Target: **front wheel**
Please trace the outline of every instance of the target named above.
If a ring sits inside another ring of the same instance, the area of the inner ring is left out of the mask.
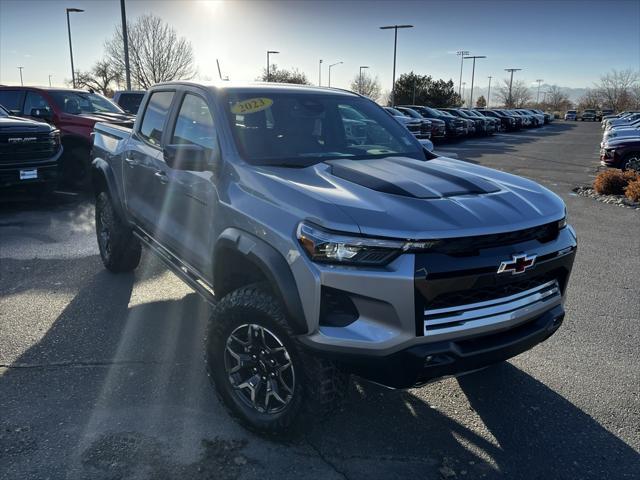
[[[216,389],[218,395],[231,414],[249,429],[264,434],[282,434],[294,427],[305,414],[312,414],[314,419],[335,409],[344,395],[348,377],[332,363],[308,354],[294,338],[279,301],[269,290],[266,285],[260,284],[238,289],[226,296],[217,303],[212,314],[205,343],[207,369]]]

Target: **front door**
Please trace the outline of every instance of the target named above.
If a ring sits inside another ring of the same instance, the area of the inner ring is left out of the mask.
[[[217,202],[217,193],[213,171],[202,172],[172,169],[165,164],[165,169],[168,179],[168,183],[162,193],[162,207],[158,224],[161,241],[190,264],[204,274],[211,271],[213,223]],[[218,150],[217,138],[212,114],[205,99],[198,94],[186,92],[182,98],[173,123],[166,138],[169,145],[196,145],[204,148],[210,159]]]

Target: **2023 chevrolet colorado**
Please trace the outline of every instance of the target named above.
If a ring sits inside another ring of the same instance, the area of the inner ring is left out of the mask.
[[[534,182],[480,166],[436,156],[422,149],[415,137],[371,100],[342,90],[285,85],[210,86],[179,82],[156,85],[146,94],[133,129],[97,123],[92,154],[98,243],[104,266],[116,273],[137,268],[142,244],[157,254],[174,272],[214,305],[204,346],[210,375],[225,406],[249,428],[267,433],[285,430],[304,414],[330,410],[340,398],[350,372],[395,388],[406,388],[503,361],[549,338],[564,319],[563,301],[577,245],[574,230],[566,224],[564,204],[559,197]],[[346,112],[356,110],[363,120],[354,122]]]

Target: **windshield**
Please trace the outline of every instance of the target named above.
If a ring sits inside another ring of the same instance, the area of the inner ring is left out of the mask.
[[[391,107],[385,107],[386,110],[395,116],[401,116],[401,117],[405,116],[403,113]]]
[[[55,103],[66,113],[70,114],[95,113],[124,113],[122,109],[112,102],[100,95],[88,92],[66,91],[51,91],[50,94],[53,98]]]
[[[282,93],[265,90],[249,91],[238,92],[230,91],[227,97],[227,115],[238,149],[245,160],[253,164],[304,167],[330,159],[347,158],[359,160],[380,158],[399,155],[425,160],[423,149],[410,132],[374,103],[367,99],[353,96],[304,93]]]
[[[588,109],[584,111],[586,112],[584,113],[590,113],[595,114],[595,110],[589,109]]]
[[[452,115],[452,114],[448,112],[443,110],[439,110],[439,111],[441,115],[450,117],[454,117],[454,115]]]
[[[409,108],[401,108],[400,111],[409,116],[413,118],[420,119],[424,118],[417,112],[416,111]]]
[[[577,112],[574,110],[570,110],[566,112],[569,114],[574,114]]]

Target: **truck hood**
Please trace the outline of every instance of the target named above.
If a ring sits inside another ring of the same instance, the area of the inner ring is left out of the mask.
[[[373,236],[414,239],[443,238],[497,233],[522,229],[561,219],[564,215],[564,204],[560,198],[545,188],[531,181],[509,174],[464,162],[442,157],[427,162],[404,157],[391,157],[372,160],[330,160],[307,168],[295,169],[276,167],[265,167],[271,180],[280,183],[279,188],[268,188],[282,203],[305,192],[308,201],[330,202],[340,210],[337,221],[344,230],[344,213],[353,220],[353,225],[348,231]],[[314,218],[316,222],[327,228],[336,228],[332,218]]]
[[[9,116],[7,117],[0,117],[0,133],[21,133],[25,132],[32,133],[47,133],[53,130],[49,124],[42,122],[38,122],[28,119],[17,117]]]

